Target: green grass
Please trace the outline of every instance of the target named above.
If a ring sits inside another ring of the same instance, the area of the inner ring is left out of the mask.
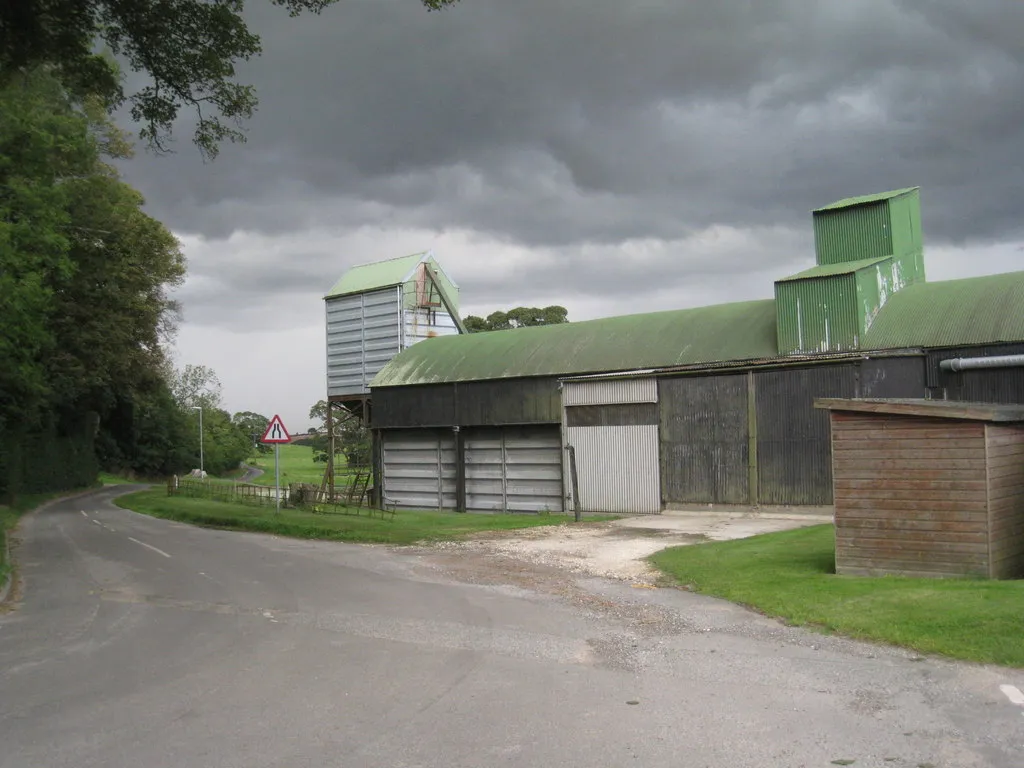
[[[697,591],[742,604],[795,624],[970,661],[1024,667],[1024,581],[990,581],[978,579],[937,579],[839,576],[834,573],[834,529],[831,524],[731,541],[673,548],[655,554],[649,560],[672,579]]]
[[[199,499],[167,496],[165,490],[151,490],[118,497],[114,502],[121,507],[152,516],[205,526],[277,534],[291,537],[402,545],[419,542],[456,539],[480,531],[517,529],[562,524],[572,518],[561,515],[503,514],[462,514],[450,512],[415,511],[397,511],[392,519],[354,515],[320,514],[288,508],[276,513],[273,508]]]
[[[105,485],[129,484],[137,482],[145,482],[130,479],[106,472],[100,472],[98,478],[99,482]]]
[[[285,487],[290,483],[299,482],[319,485],[322,480],[326,464],[313,461],[313,452],[311,447],[299,445],[280,445],[281,483]],[[251,482],[272,487],[275,483],[275,461],[273,451],[252,458],[246,462],[263,470],[262,474]]]

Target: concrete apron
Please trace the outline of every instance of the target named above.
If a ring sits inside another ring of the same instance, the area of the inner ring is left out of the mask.
[[[685,510],[671,510],[658,515],[633,516],[611,521],[610,525],[617,528],[660,533],[668,535],[698,536],[717,541],[736,539],[760,534],[834,522],[830,508],[815,508],[815,513],[777,508],[770,510],[747,508],[715,509],[700,509],[692,508]]]

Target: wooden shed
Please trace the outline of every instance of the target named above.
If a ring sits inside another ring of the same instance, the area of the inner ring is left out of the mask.
[[[1024,406],[925,400],[817,399],[815,406],[830,410],[836,537],[836,573],[853,575],[976,576],[1001,579],[1024,577]]]

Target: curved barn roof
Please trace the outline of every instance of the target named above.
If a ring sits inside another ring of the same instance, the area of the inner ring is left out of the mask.
[[[538,376],[555,376],[704,363],[725,359],[754,359],[777,354],[774,300],[767,300],[608,318],[563,324],[435,338],[421,342],[397,355],[373,380],[372,387]]]
[[[374,379],[370,387],[380,387],[538,376],[562,376],[778,358],[775,300],[764,300],[608,318],[566,324],[434,338],[417,344],[397,355]],[[991,276],[911,285],[890,296],[861,342],[863,351],[927,348],[1024,341],[1024,271]]]
[[[1024,271],[987,276],[910,285],[892,295],[882,308],[862,339],[862,348],[872,350],[903,348],[934,348],[1024,341]]]

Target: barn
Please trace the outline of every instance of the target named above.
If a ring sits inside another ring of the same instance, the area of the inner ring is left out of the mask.
[[[398,507],[523,512],[579,510],[654,514],[677,505],[828,505],[833,501],[828,414],[814,408],[815,398],[917,398],[1024,403],[1024,272],[951,281],[926,281],[917,187],[845,200],[813,211],[816,266],[776,281],[773,299],[600,319],[563,325],[436,337],[399,352],[370,382],[376,470],[385,503]]]

